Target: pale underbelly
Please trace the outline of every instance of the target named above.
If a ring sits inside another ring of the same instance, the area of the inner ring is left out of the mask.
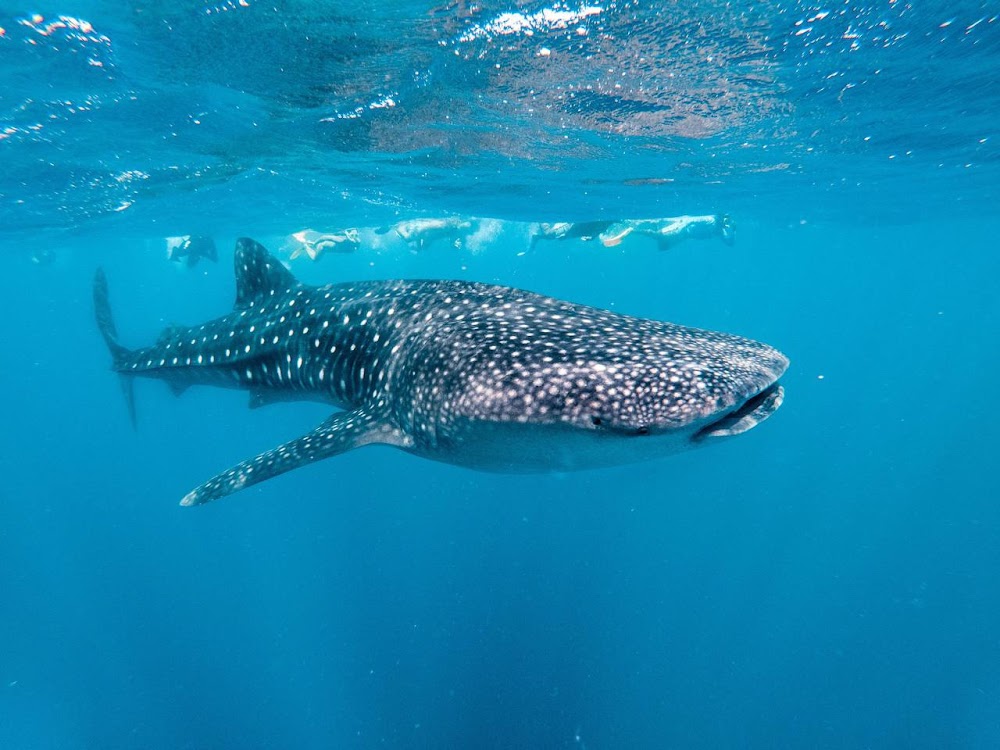
[[[663,457],[698,447],[692,440],[693,429],[653,435],[627,435],[549,425],[543,426],[515,424],[478,423],[469,425],[448,440],[438,440],[437,445],[417,445],[406,450],[422,457],[484,471],[504,473],[536,473],[574,471],[635,463]]]

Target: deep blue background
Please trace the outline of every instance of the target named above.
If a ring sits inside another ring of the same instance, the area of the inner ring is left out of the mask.
[[[447,275],[497,280],[621,310],[765,338],[790,354],[786,405],[760,429],[718,447],[640,466],[555,477],[496,477],[426,462],[386,448],[368,448],[295,472],[204,508],[179,509],[176,500],[210,474],[322,420],[321,406],[279,405],[249,412],[242,393],[194,389],[177,400],[159,383],[138,383],[140,429],[133,433],[91,316],[88,285],[94,265],[105,264],[125,341],[148,342],[166,321],[191,322],[228,310],[233,292],[228,263],[178,274],[148,248],[87,246],[41,272],[14,264],[0,280],[8,345],[0,388],[6,395],[0,536],[0,745],[13,748],[548,747],[995,747],[1000,737],[1000,607],[996,586],[1000,529],[993,469],[999,430],[990,413],[996,389],[998,302],[991,289],[1000,269],[987,225],[926,225],[855,232],[844,226],[748,224],[734,247],[694,242],[667,254],[639,244],[616,252],[584,246],[519,257],[515,234],[478,257],[443,249],[421,256],[337,258],[307,269],[307,276],[377,276],[389,267],[406,275]]]

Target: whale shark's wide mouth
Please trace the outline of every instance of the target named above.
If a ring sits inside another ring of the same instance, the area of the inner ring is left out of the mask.
[[[701,439],[737,435],[747,431],[758,425],[772,415],[782,404],[784,393],[782,386],[778,383],[773,384],[748,400],[737,409],[728,413],[720,419],[707,425],[694,434],[692,440],[697,441]]]

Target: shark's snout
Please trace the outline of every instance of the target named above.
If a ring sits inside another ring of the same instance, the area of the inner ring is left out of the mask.
[[[784,391],[780,383],[775,383],[768,388],[752,397],[736,409],[726,414],[721,418],[702,428],[692,436],[692,440],[696,442],[706,438],[711,438],[738,435],[751,429],[771,416],[782,404],[784,396]]]
[[[766,345],[757,345],[752,351],[752,356],[744,365],[743,371],[744,375],[726,397],[720,398],[718,416],[696,432],[691,438],[696,441],[711,437],[722,437],[740,434],[751,429],[771,416],[782,404],[785,392],[778,381],[787,369],[790,361],[782,353]]]

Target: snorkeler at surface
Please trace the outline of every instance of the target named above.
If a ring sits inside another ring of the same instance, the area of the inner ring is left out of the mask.
[[[186,235],[179,237],[166,237],[168,260],[176,262],[184,262],[188,268],[194,267],[202,257],[217,263],[217,252],[215,244],[211,237]]]
[[[665,218],[611,221],[544,223],[534,224],[530,242],[532,250],[539,240],[560,240],[577,239],[583,241],[599,239],[605,247],[614,247],[620,244],[624,238],[632,234],[651,236],[659,241],[661,249],[666,249],[686,239],[708,239],[719,237],[728,245],[733,245],[735,232],[734,224],[728,215],[715,215],[693,216],[685,215]]]
[[[593,240],[613,224],[609,221],[596,221],[592,222],[577,222],[541,223],[533,226],[530,242],[530,248],[533,249],[539,240],[553,240],[576,239],[587,241]]]
[[[661,250],[665,250],[686,239],[708,239],[719,237],[728,245],[733,245],[735,238],[735,227],[729,215],[713,215],[695,216],[683,215],[683,216],[655,219],[627,220],[614,223],[601,232],[600,239],[603,245],[607,247],[617,246],[624,238],[633,233],[651,236],[658,240]]]
[[[474,231],[474,221],[457,217],[449,217],[442,219],[417,219],[402,221],[388,227],[379,228],[375,230],[376,234],[384,234],[392,230],[414,250],[424,250],[429,245],[440,240],[447,240],[457,249],[462,247],[467,236]]]
[[[30,258],[31,262],[38,266],[46,266],[52,264],[56,259],[56,254],[50,247],[40,247],[32,251]]]
[[[313,261],[317,261],[328,251],[343,253],[355,252],[360,246],[360,239],[359,230],[355,228],[348,228],[332,233],[321,233],[308,229],[293,233],[290,237],[293,248],[289,256],[290,260],[295,260],[305,254]]]

